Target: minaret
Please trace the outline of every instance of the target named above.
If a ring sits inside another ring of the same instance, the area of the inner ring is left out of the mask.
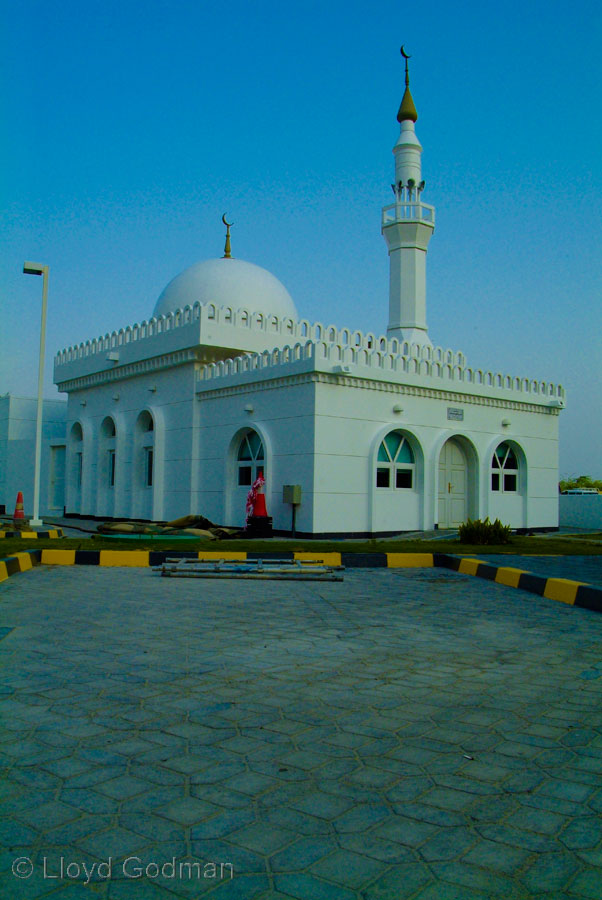
[[[433,207],[422,203],[420,198],[425,185],[421,173],[421,146],[416,135],[414,125],[418,116],[409,88],[408,56],[402,46],[401,53],[405,60],[405,90],[397,117],[401,127],[399,138],[393,150],[395,157],[395,182],[392,186],[396,202],[382,210],[382,232],[387,243],[390,261],[389,314],[387,335],[407,342],[430,345],[426,320],[426,259],[427,247],[434,228],[435,212]]]

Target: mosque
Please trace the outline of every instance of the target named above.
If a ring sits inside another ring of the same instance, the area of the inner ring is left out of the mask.
[[[550,529],[558,526],[558,416],[565,403],[561,386],[468,366],[463,353],[433,346],[428,335],[426,311],[426,256],[435,225],[435,208],[425,203],[416,109],[410,92],[406,54],[405,89],[397,117],[401,129],[395,145],[394,202],[382,209],[381,228],[390,260],[388,329],[384,335],[305,320],[286,289],[268,270],[232,257],[228,222],[224,257],[199,262],[177,275],[160,294],[150,319],[57,353],[53,380],[68,395],[66,433],[54,450],[64,453],[65,512],[88,517],[169,520],[192,512],[229,526],[244,525],[246,493],[259,472],[266,478],[266,503],[277,532],[291,528],[291,486],[297,486],[296,528],[299,535],[383,535],[456,526],[468,518],[496,518],[518,529]]]

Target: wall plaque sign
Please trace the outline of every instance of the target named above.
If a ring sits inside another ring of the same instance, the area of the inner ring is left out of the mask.
[[[447,407],[447,419],[450,420],[463,421],[464,417],[464,410],[459,408],[455,408]]]

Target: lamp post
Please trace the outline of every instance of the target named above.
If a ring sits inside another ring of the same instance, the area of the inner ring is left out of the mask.
[[[43,381],[45,346],[46,318],[47,306],[48,279],[49,266],[37,263],[25,262],[23,268],[23,274],[42,275],[43,279],[41,326],[39,360],[36,429],[34,475],[34,493],[33,516],[29,523],[37,528],[43,524],[39,516],[40,482],[41,456],[42,421],[43,399]]]

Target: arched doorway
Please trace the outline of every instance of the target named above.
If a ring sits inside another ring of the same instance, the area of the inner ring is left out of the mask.
[[[468,462],[466,454],[459,440],[450,437],[442,447],[439,459],[438,523],[440,528],[453,528],[466,521],[468,514]]]
[[[423,456],[419,442],[414,436],[400,429],[393,429],[381,436],[377,444],[373,447],[371,481],[371,532],[395,532],[416,530],[421,527],[421,507],[423,492],[422,464]]]
[[[264,445],[260,435],[254,430],[248,429],[242,433],[238,433],[231,446],[231,459],[234,465],[228,487],[228,494],[227,513],[228,523],[237,526],[244,525],[246,515],[245,511],[247,496],[252,484],[261,473],[267,479],[266,468],[266,455]]]
[[[488,511],[491,519],[499,518],[503,523],[518,528],[527,526],[526,504],[527,486],[527,463],[524,451],[520,445],[513,441],[500,441],[490,454],[489,491],[489,502]]]

